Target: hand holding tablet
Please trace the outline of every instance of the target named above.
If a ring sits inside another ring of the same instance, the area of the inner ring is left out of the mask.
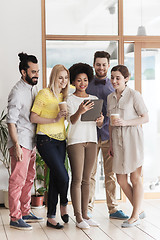
[[[87,111],[83,114],[81,116],[81,121],[97,121],[95,120],[101,116],[101,115],[103,103],[103,100],[101,99],[93,99],[89,100],[84,100],[84,104],[86,104],[88,101],[88,104],[87,105],[93,102],[95,104],[93,104],[91,109]]]

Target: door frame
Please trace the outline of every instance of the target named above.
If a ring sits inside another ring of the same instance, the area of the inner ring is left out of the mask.
[[[142,48],[160,48],[160,42],[135,42],[134,45],[134,64],[135,68],[134,66],[135,76],[135,90],[138,90],[141,94],[142,90],[142,86],[141,71],[141,52]]]
[[[142,48],[149,48],[147,49],[154,48],[159,48],[160,50],[160,42],[135,42],[135,53],[134,51],[135,57],[135,89],[139,91],[140,92],[142,92],[142,72],[141,68],[142,64],[141,54]],[[160,192],[144,192],[144,199],[160,199]]]

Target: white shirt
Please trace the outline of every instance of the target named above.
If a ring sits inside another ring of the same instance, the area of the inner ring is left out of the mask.
[[[24,82],[22,78],[20,81],[18,81],[11,91],[8,98],[8,106],[7,123],[13,123],[16,125],[18,137],[18,141],[20,145],[27,149],[32,150],[35,146],[35,132],[36,124],[31,123],[29,117],[30,117],[30,113],[32,106],[34,100],[37,93],[37,87]],[[9,135],[8,142],[8,148],[12,148],[13,144],[11,139]]]
[[[97,143],[97,133],[96,122],[94,121],[81,121],[81,116],[75,124],[72,124],[70,121],[70,117],[74,114],[75,114],[78,109],[80,104],[85,100],[95,99],[99,99],[95,96],[91,95],[89,95],[89,97],[84,98],[75,96],[74,94],[70,94],[67,99],[68,117],[69,126],[67,132],[67,145],[70,145],[80,143],[89,142],[93,142]]]

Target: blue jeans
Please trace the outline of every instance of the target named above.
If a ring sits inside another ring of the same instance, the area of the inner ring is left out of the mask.
[[[66,148],[66,141],[61,141],[51,138],[46,135],[37,135],[37,148],[39,153],[49,168],[50,170],[50,177],[48,193],[48,208],[47,217],[50,218],[54,218],[56,214],[56,208],[58,201],[58,195],[60,195],[60,204],[64,206],[67,205],[68,201],[67,196],[69,180],[68,174],[66,169],[64,165],[65,160]]]

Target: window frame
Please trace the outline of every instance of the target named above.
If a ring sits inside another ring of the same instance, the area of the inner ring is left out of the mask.
[[[118,0],[118,35],[47,35],[46,33],[45,20],[45,0],[41,0],[42,32],[42,77],[43,87],[46,87],[47,78],[46,77],[46,41],[48,40],[75,41],[108,41],[118,41],[118,60],[119,64],[124,64],[124,44],[127,43],[134,43],[134,73],[135,85],[135,89],[142,93],[141,75],[141,49],[145,44],[149,43],[155,46],[160,44],[160,36],[130,36],[124,35],[123,30],[123,0]],[[124,194],[121,194],[121,201],[124,201],[126,198]],[[146,199],[147,198],[151,198],[151,195],[147,195]]]

